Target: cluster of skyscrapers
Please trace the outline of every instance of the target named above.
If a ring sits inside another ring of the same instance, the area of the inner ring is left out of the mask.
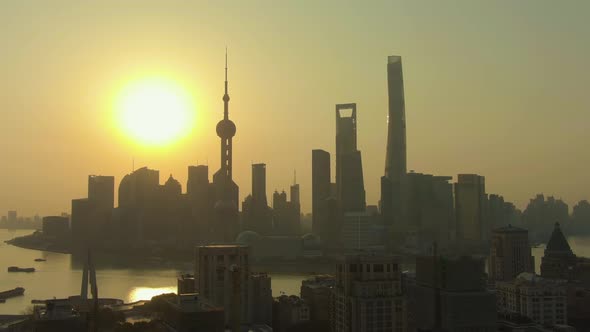
[[[156,246],[184,250],[195,248],[195,277],[183,276],[179,279],[178,298],[163,299],[169,308],[171,325],[201,323],[215,331],[225,326],[235,331],[247,328],[263,331],[265,326],[272,326],[279,331],[327,331],[534,331],[571,331],[567,323],[588,324],[590,301],[590,262],[574,255],[559,225],[554,223],[541,265],[541,275],[536,275],[528,231],[511,224],[519,212],[499,195],[487,194],[484,177],[476,174],[459,174],[454,184],[451,177],[419,173],[407,170],[405,106],[401,56],[389,56],[387,66],[389,99],[388,132],[384,174],[381,178],[381,198],[378,205],[367,205],[361,153],[357,145],[357,107],[355,103],[335,104],[335,173],[332,177],[331,153],[323,150],[312,150],[312,234],[301,235],[300,188],[295,179],[289,193],[274,191],[270,207],[266,193],[266,163],[252,164],[252,193],[245,198],[239,212],[239,187],[233,180],[232,140],[236,133],[236,126],[229,118],[229,100],[226,65],[224,115],[216,129],[220,142],[220,167],[210,183],[207,165],[189,166],[186,194],[182,192],[182,185],[171,176],[163,185],[159,185],[159,172],[143,167],[125,176],[119,185],[118,206],[114,208],[114,177],[88,176],[88,198],[72,200],[71,228],[75,248],[119,249],[123,246],[144,249]],[[264,256],[295,261],[299,258],[332,263],[334,275],[316,276],[302,283],[301,297],[284,295],[273,299],[268,274],[252,272],[252,263]],[[48,229],[55,233],[63,229],[63,220],[47,219]],[[195,321],[178,319],[178,312],[195,314]],[[409,261],[416,268],[410,273],[402,266]],[[538,198],[535,202],[544,206],[545,201]]]
[[[191,250],[195,244],[216,242],[233,243],[241,231],[254,231],[264,236],[277,235],[300,236],[300,218],[299,185],[295,183],[290,188],[290,201],[285,192],[277,192],[273,194],[272,208],[268,206],[266,194],[266,164],[252,164],[252,193],[243,201],[243,213],[239,214],[239,187],[233,180],[232,140],[236,133],[236,125],[229,117],[229,97],[226,65],[223,119],[217,124],[216,131],[220,139],[220,168],[213,176],[213,181],[209,182],[209,170],[207,165],[189,166],[186,193],[182,192],[182,185],[171,176],[162,186],[159,182],[159,171],[142,167],[123,177],[118,188],[118,206],[114,208],[114,176],[88,176],[88,198],[72,200],[71,230],[75,248],[80,249],[89,246],[104,249],[116,249],[124,246],[130,248],[142,248],[159,245],[176,250]]]

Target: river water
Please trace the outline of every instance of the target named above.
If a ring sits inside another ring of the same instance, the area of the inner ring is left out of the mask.
[[[73,259],[71,255],[25,249],[6,244],[3,241],[32,233],[30,230],[14,230],[0,229],[0,291],[21,287],[25,287],[25,295],[8,299],[4,303],[0,303],[0,314],[20,314],[31,304],[31,300],[36,299],[63,298],[80,293],[82,274],[82,266],[80,260]],[[120,298],[127,302],[132,302],[140,300],[149,300],[153,296],[163,293],[176,292],[176,277],[183,273],[193,273],[193,263],[164,263],[142,264],[135,262],[129,262],[125,264],[120,261],[109,264],[101,261],[97,266],[97,283],[100,297]],[[301,282],[309,275],[292,273],[284,274],[271,274],[273,295],[287,294],[299,295]],[[35,267],[36,273],[7,273],[7,266]],[[35,258],[45,258],[47,262],[35,262]],[[120,266],[134,266],[131,268],[124,268]]]
[[[0,303],[0,314],[21,314],[30,304],[33,299],[63,298],[80,293],[82,274],[82,259],[74,259],[71,255],[25,249],[6,244],[3,241],[32,233],[30,230],[12,230],[0,229],[0,291],[21,287],[26,288],[24,296],[7,299],[6,303]],[[97,262],[97,279],[100,297],[120,298],[127,302],[150,299],[158,294],[176,291],[176,279],[181,273],[193,273],[193,264],[161,262],[150,264],[113,259]],[[285,273],[269,273],[272,279],[273,296],[299,294],[301,281],[308,277],[308,274]],[[569,237],[568,240],[574,252],[579,256],[590,257],[590,236],[584,237]],[[36,273],[10,273],[6,270],[8,266],[35,267]],[[533,248],[536,270],[539,274],[544,247]],[[45,258],[47,262],[34,262],[35,258]]]

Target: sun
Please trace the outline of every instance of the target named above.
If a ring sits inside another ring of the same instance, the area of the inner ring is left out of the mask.
[[[127,85],[122,91],[117,99],[116,109],[118,125],[124,133],[140,143],[151,145],[167,145],[176,141],[190,132],[193,126],[194,110],[190,96],[180,85],[171,80],[163,78],[144,78]]]

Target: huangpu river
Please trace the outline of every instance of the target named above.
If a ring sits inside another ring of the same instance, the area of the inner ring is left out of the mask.
[[[69,254],[64,254],[19,248],[3,242],[12,238],[30,234],[32,230],[14,230],[0,229],[0,291],[21,287],[25,288],[25,295],[8,299],[4,303],[0,303],[0,314],[20,314],[31,305],[31,300],[35,299],[40,300],[54,298],[62,298],[80,294],[83,262],[83,258],[77,258]],[[113,257],[99,260],[96,262],[99,297],[120,298],[128,303],[143,300],[148,300],[152,297],[163,293],[176,292],[177,277],[184,273],[194,273],[193,263],[159,261],[151,263]],[[273,295],[278,296],[282,294],[299,295],[301,282],[310,275],[306,273],[268,273],[271,277]],[[590,257],[590,236],[582,237],[573,237],[567,238],[574,253],[579,256]],[[33,273],[7,273],[7,266],[34,267],[37,271]],[[536,273],[540,273],[540,265],[544,247],[540,246],[532,249],[535,260]],[[44,258],[46,262],[34,262],[38,258]]]
[[[32,234],[32,230],[14,230],[0,229],[0,291],[21,287],[25,287],[25,295],[7,299],[5,303],[0,303],[0,314],[20,314],[31,305],[31,300],[35,299],[40,300],[54,298],[65,298],[69,296],[80,294],[82,276],[83,258],[76,258],[69,254],[64,254],[19,248],[3,242],[16,237]],[[140,300],[149,300],[153,296],[165,293],[176,292],[177,278],[180,274],[194,272],[193,262],[179,263],[173,263],[160,261],[151,263],[123,260],[114,258],[111,260],[99,259],[96,264],[99,297],[118,298],[128,303]],[[309,276],[308,274],[284,273],[286,274],[269,273],[272,279],[272,288],[274,297],[283,294],[292,295],[299,295],[301,282]],[[32,273],[10,273],[6,271],[9,266],[28,267],[33,267],[37,270]],[[46,262],[34,262],[38,258],[44,258]]]

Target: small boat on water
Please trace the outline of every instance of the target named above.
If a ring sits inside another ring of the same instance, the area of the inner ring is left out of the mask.
[[[33,261],[38,262],[44,262],[47,260],[42,258],[38,258]]]
[[[9,298],[23,295],[25,290],[23,287],[18,287],[14,289],[1,292],[0,293],[0,300],[5,300]]]
[[[35,272],[35,268],[32,267],[28,268],[22,268],[15,266],[11,266],[6,270],[9,272],[25,272],[29,273],[31,272]]]

